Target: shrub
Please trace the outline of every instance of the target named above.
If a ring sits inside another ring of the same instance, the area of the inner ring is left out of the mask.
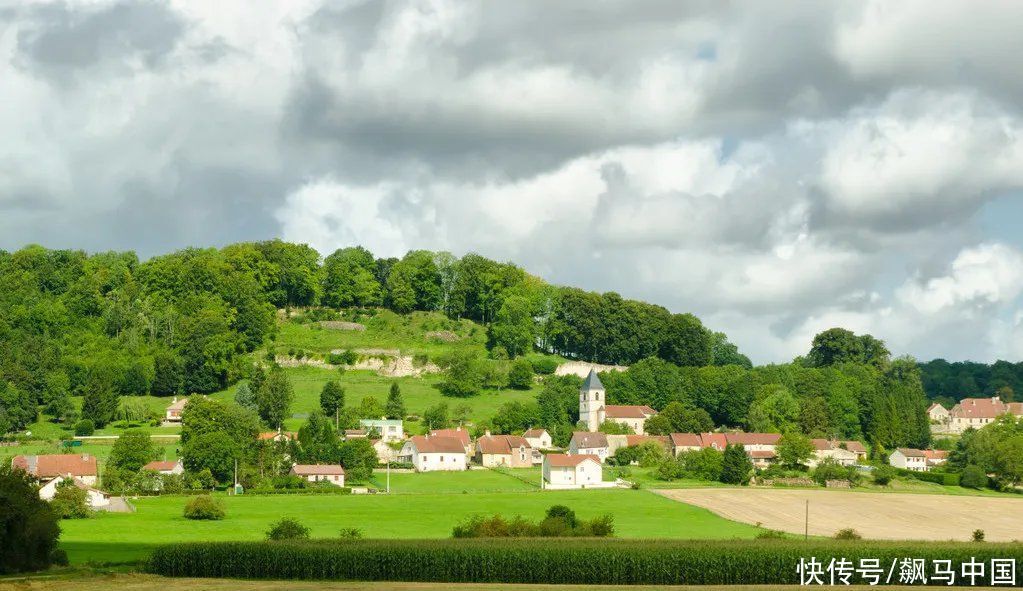
[[[40,499],[33,479],[20,470],[12,470],[6,462],[0,465],[0,533],[0,574],[14,573],[45,569],[54,561],[57,542],[60,531],[56,515],[48,503]]]
[[[960,478],[960,486],[968,488],[980,489],[988,486],[989,479],[983,468],[972,464],[965,467]]]
[[[188,519],[197,520],[220,520],[224,518],[226,514],[222,503],[210,495],[200,495],[189,500],[184,509],[184,517]]]
[[[290,540],[307,540],[310,536],[310,529],[294,519],[285,517],[276,522],[267,533],[266,539],[271,541]]]
[[[780,531],[768,529],[765,529],[757,534],[754,538],[760,540],[769,539],[787,539],[784,533]]]
[[[880,542],[860,540],[840,544],[833,540],[745,540],[630,540],[578,539],[572,540],[508,539],[309,541],[282,544],[269,542],[210,542],[167,545],[156,548],[147,567],[153,573],[167,576],[220,577],[254,579],[329,580],[489,583],[620,585],[706,585],[799,584],[796,566],[802,558],[813,557],[822,565],[843,558],[857,565],[861,559],[876,559],[887,565],[908,556],[925,560],[951,560],[950,569],[960,573],[965,562],[987,562],[994,558],[1023,560],[1023,546],[1017,544],[933,542]]]
[[[840,530],[834,535],[834,539],[839,540],[859,540],[863,538],[855,529],[851,528],[845,528]]]
[[[81,419],[75,426],[75,436],[91,436],[95,431],[95,423],[90,419]]]
[[[88,504],[88,496],[85,490],[76,486],[72,480],[66,479],[57,485],[57,489],[51,502],[54,513],[61,519],[75,519],[88,518],[91,514],[91,510]]]
[[[873,471],[872,479],[875,484],[883,486],[887,486],[896,476],[896,469],[889,465],[883,465]]]
[[[975,542],[981,542],[985,541],[985,534],[984,530],[980,529],[975,529],[972,534],[972,540]]]
[[[508,383],[510,388],[525,390],[531,388],[533,381],[533,369],[531,364],[524,359],[520,358],[513,363],[508,375]]]
[[[488,517],[477,515],[471,516],[453,528],[453,537],[460,538],[580,537],[613,537],[614,530],[613,517],[609,515],[601,516],[589,521],[579,520],[572,509],[563,505],[554,505],[548,509],[544,519],[537,524],[524,518],[517,516],[509,520],[499,515]]]
[[[832,458],[826,458],[817,465],[813,472],[812,477],[814,481],[823,486],[829,480],[846,480],[853,481],[856,477],[855,473],[855,468],[848,466],[843,466]]]
[[[530,360],[534,373],[542,375],[553,375],[555,372],[559,364],[556,358],[548,357],[535,357]]]
[[[339,538],[342,539],[354,540],[363,538],[363,533],[361,529],[353,527],[349,528],[342,528],[339,533]]]

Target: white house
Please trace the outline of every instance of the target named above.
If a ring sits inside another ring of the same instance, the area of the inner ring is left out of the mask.
[[[181,422],[181,414],[188,401],[187,398],[178,399],[177,397],[174,397],[171,404],[167,408],[165,414],[165,420],[169,422]]]
[[[98,469],[96,457],[89,454],[54,454],[50,455],[23,455],[15,456],[12,460],[12,467],[23,470],[41,482],[45,483],[57,478],[76,478],[88,486],[95,486],[98,479]]]
[[[469,432],[460,426],[453,429],[436,429],[429,432],[429,437],[452,437],[456,439],[463,445],[467,457],[473,455],[474,449]]]
[[[910,448],[898,448],[889,455],[889,464],[894,467],[915,471],[927,471],[928,469],[926,452],[922,450]]]
[[[597,488],[615,485],[612,483],[604,483],[602,476],[602,467],[600,459],[593,455],[548,454],[544,458],[542,469],[544,489],[566,489]]]
[[[553,448],[552,436],[544,429],[540,428],[541,429],[530,429],[524,432],[523,436],[533,449],[542,449],[544,450]]]
[[[307,465],[297,464],[292,467],[290,473],[298,476],[310,482],[327,482],[339,487],[343,487],[345,480],[345,472],[343,467],[339,465],[327,465],[319,464]]]
[[[468,462],[466,450],[461,440],[455,437],[437,436],[414,436],[406,441],[398,455],[398,460],[411,463],[417,471],[423,472],[432,471],[457,471],[466,470]]]
[[[965,398],[958,403],[949,411],[949,415],[947,431],[953,433],[961,433],[970,427],[978,429],[993,422],[999,417],[1006,414],[1018,417],[1023,415],[1023,403],[1006,403],[1001,401],[1000,397],[995,396],[990,398]]]
[[[364,419],[360,420],[360,427],[371,434],[375,431],[385,442],[398,441],[405,439],[402,420],[392,420],[381,418],[383,419]]]
[[[182,474],[184,470],[182,462],[180,460],[176,461],[153,461],[143,466],[143,470],[151,471],[166,475],[178,474]]]
[[[55,495],[60,484],[66,480],[70,480],[74,486],[86,491],[86,501],[89,507],[93,509],[100,510],[105,508],[110,505],[110,495],[87,484],[78,478],[70,478],[58,477],[51,480],[42,486],[39,491],[40,498],[47,501],[52,500]]]
[[[606,434],[599,432],[574,432],[569,445],[569,454],[574,455],[592,455],[597,457],[600,462],[604,462],[609,455],[609,445]]]
[[[828,458],[833,459],[841,465],[846,466],[854,464],[861,458],[856,449],[850,444],[855,444],[861,448],[863,446],[857,442],[852,442],[823,439],[811,439],[814,449],[814,454],[807,463],[811,468]]]

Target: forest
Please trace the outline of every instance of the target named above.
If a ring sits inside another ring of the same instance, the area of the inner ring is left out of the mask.
[[[795,427],[809,434],[862,438],[882,446],[926,444],[928,436],[921,374],[914,360],[892,358],[881,340],[836,328],[817,335],[806,356],[787,364],[756,367],[721,333],[712,331],[692,314],[673,314],[663,307],[618,296],[549,284],[513,264],[470,254],[462,256],[418,250],[398,258],[378,258],[362,247],[342,248],[325,257],[308,246],[276,241],[233,244],[219,249],[186,249],[143,261],[132,252],[87,253],[30,246],[12,253],[0,251],[0,432],[15,431],[36,420],[41,410],[58,421],[78,420],[70,396],[82,396],[81,415],[100,427],[113,419],[122,396],[153,394],[159,396],[215,392],[252,375],[262,352],[272,349],[281,316],[292,308],[356,309],[387,308],[397,313],[436,311],[454,319],[468,319],[486,328],[487,348],[494,358],[514,358],[535,352],[600,363],[631,365],[629,372],[604,374],[610,402],[673,408],[691,419],[699,409],[698,423],[761,430],[783,431]],[[564,432],[578,420],[574,384],[549,377],[535,405],[500,413],[494,420],[507,429],[522,421],[540,420]]]

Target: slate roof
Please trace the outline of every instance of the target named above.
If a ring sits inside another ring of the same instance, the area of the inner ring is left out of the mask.
[[[582,390],[590,390],[599,389],[603,391],[604,387],[599,378],[596,371],[592,368],[589,373],[582,386]]]

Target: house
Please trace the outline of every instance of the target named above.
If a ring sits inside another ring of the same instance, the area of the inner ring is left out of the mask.
[[[370,433],[376,432],[385,442],[398,441],[405,439],[402,420],[391,420],[382,418],[380,419],[364,419],[360,420],[360,427]]]
[[[655,416],[658,412],[648,406],[606,405],[606,392],[595,370],[591,369],[580,389],[579,405],[580,411],[580,421],[585,423],[588,431],[594,432],[598,430],[600,425],[605,422],[614,422],[628,426],[637,434],[643,435],[645,422],[650,416]]]
[[[541,428],[542,429],[530,429],[524,432],[523,436],[532,448],[536,450],[541,450],[552,449],[553,445],[552,437],[546,430]]]
[[[607,435],[601,432],[574,432],[569,445],[569,454],[574,455],[592,455],[597,457],[600,462],[604,462],[609,455],[609,446]]]
[[[669,436],[673,455],[677,456],[684,452],[691,451],[696,451],[704,448],[700,434],[690,433],[673,433]]]
[[[468,465],[466,450],[462,440],[456,437],[432,436],[414,436],[406,441],[398,455],[399,461],[411,463],[417,471],[423,472],[432,471],[457,471],[466,470]]]
[[[928,468],[942,465],[946,463],[948,458],[949,452],[945,450],[938,450],[928,449],[924,451]]]
[[[184,470],[181,460],[176,461],[153,461],[143,466],[143,470],[155,472],[166,475],[178,474],[182,474]]]
[[[297,432],[285,432],[281,430],[274,432],[268,432],[260,433],[257,437],[259,441],[269,441],[278,442],[297,441],[298,437]]]
[[[774,433],[739,433],[724,433],[726,445],[740,445],[747,453],[755,467],[762,468],[768,466],[776,460],[776,446],[782,435]]]
[[[614,483],[603,483],[601,459],[595,456],[587,454],[578,455],[556,454],[547,454],[544,458],[542,469],[543,484],[545,489],[580,489],[590,487],[605,487]]]
[[[95,488],[85,483],[82,479],[73,477],[69,479],[65,477],[58,477],[50,480],[40,488],[39,493],[40,498],[44,500],[49,501],[53,499],[59,486],[65,481],[70,480],[74,486],[83,490],[86,492],[86,501],[89,507],[96,510],[101,510],[110,506],[110,494]]]
[[[634,435],[614,435],[608,434],[606,436],[608,443],[608,455],[613,456],[620,448],[637,446],[646,443],[654,443],[660,446],[668,453],[672,453],[672,446],[670,437],[666,436]]]
[[[96,485],[98,477],[98,469],[96,457],[89,454],[54,454],[52,455],[17,455],[12,460],[12,467],[23,470],[41,482],[45,483],[57,478],[77,478],[88,486]]]
[[[339,487],[343,487],[345,479],[345,472],[343,467],[339,465],[312,464],[309,465],[296,464],[291,469],[290,474],[298,476],[310,482],[327,482]]]
[[[1000,397],[996,396],[988,398],[965,398],[958,403],[949,411],[947,432],[959,434],[972,427],[978,429],[993,422],[999,417],[1006,414],[1018,417],[1023,415],[1023,403],[1006,403],[1001,401]]]
[[[724,452],[728,444],[725,434],[721,433],[703,433],[699,435],[702,443],[702,447],[714,449],[721,452]]]
[[[926,452],[922,450],[910,448],[898,448],[889,455],[889,464],[894,467],[904,469],[915,471],[927,471],[928,469]]]
[[[492,435],[488,434],[477,439],[475,449],[475,461],[485,467],[503,466],[512,468],[531,467],[533,463],[533,450],[524,437],[508,435]]]
[[[814,448],[814,454],[808,463],[809,467],[814,467],[818,464],[826,459],[830,458],[844,466],[848,466],[854,464],[861,459],[865,458],[866,450],[859,442],[845,441],[840,441],[816,438],[811,440]],[[862,456],[858,453],[857,448],[863,450]]]
[[[343,437],[345,440],[352,439],[367,438],[369,435],[366,429],[345,429],[344,432]]]
[[[181,415],[184,408],[188,401],[187,398],[178,399],[177,397],[174,397],[171,404],[167,408],[165,414],[165,421],[170,422],[181,422]]]
[[[452,437],[458,439],[463,445],[467,457],[473,455],[474,451],[470,435],[467,430],[460,426],[454,429],[441,429],[431,430],[429,434],[430,437]]]
[[[936,402],[930,405],[927,410],[928,418],[933,425],[947,425],[950,417],[949,411],[942,405]]]

